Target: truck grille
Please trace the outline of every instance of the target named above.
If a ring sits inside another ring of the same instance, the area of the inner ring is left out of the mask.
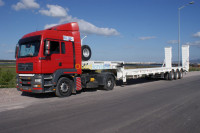
[[[18,71],[33,71],[33,63],[19,63],[18,66]]]

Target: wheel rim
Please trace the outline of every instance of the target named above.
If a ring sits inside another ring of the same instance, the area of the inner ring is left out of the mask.
[[[83,53],[84,57],[89,57],[90,53],[91,52],[87,49],[83,49]]]
[[[109,79],[107,83],[107,86],[110,87],[111,87],[112,83],[111,79]]]
[[[67,83],[63,82],[60,86],[60,90],[64,93],[66,93],[69,89],[69,85]]]
[[[172,79],[174,79],[174,73],[172,71]]]

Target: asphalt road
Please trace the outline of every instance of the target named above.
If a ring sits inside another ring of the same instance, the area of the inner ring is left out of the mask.
[[[47,133],[45,132],[52,133],[56,132],[67,133],[111,133],[115,132],[124,133],[128,132],[129,133],[200,133],[200,72],[190,73],[185,77],[183,79],[174,81],[156,80],[147,81],[143,79],[131,81],[126,86],[118,86],[112,91],[105,91],[92,89],[66,98],[58,98],[53,95],[37,95],[21,96],[17,91],[17,94],[12,94],[4,96],[4,102],[1,102],[0,107],[0,133],[8,133],[12,132],[17,133]]]

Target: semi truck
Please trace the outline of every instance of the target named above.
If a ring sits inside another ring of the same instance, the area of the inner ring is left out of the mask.
[[[65,97],[82,90],[82,88],[101,88],[105,90],[112,90],[115,86],[117,80],[122,80],[125,84],[128,78],[134,79],[142,77],[158,77],[163,78],[167,80],[174,80],[183,78],[183,74],[189,70],[189,46],[186,45],[182,46],[182,66],[172,67],[172,47],[165,47],[165,60],[163,66],[154,68],[145,68],[129,69],[125,69],[125,61],[91,61],[89,60],[91,56],[92,52],[89,46],[80,44],[82,41],[80,37],[80,33],[78,23],[74,22],[68,23],[59,25],[43,30],[30,33],[23,36],[18,42],[16,46],[16,50],[15,54],[16,58],[17,85],[16,86],[18,91],[33,93],[48,93],[53,92],[59,97]]]

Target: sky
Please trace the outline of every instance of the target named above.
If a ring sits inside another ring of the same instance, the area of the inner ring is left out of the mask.
[[[78,22],[80,27],[81,37],[87,36],[82,43],[89,45],[92,50],[92,56],[91,60],[110,61],[142,62],[158,62],[160,63],[164,61],[164,47],[172,46],[173,55],[173,61],[178,61],[178,9],[184,5],[186,6],[180,10],[180,33],[181,45],[190,45],[190,59],[200,59],[200,1],[196,0],[194,4],[186,5],[192,1],[188,0],[41,0],[0,0],[0,59],[14,59],[14,55],[15,47],[21,37],[28,33],[40,30],[56,25],[71,22]]]

